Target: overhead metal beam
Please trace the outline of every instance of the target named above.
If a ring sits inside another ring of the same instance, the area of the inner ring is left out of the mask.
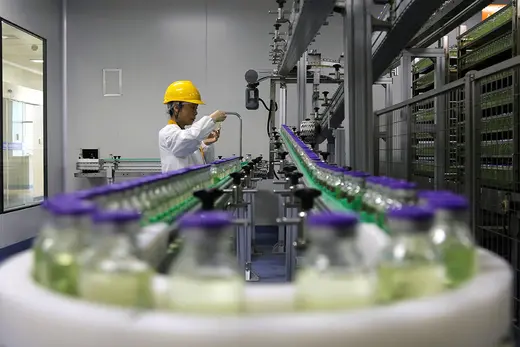
[[[284,56],[278,68],[278,73],[285,77],[295,66],[305,51],[307,51],[309,45],[334,9],[336,0],[300,0],[300,9],[292,25],[292,34],[287,45]]]
[[[408,47],[427,47],[435,43],[441,37],[448,34],[459,25],[478,13],[488,5],[494,1],[492,0],[455,0],[448,3],[444,6],[432,16],[408,44]]]
[[[403,11],[398,17],[392,28],[387,34],[373,55],[373,82],[383,75],[389,66],[400,53],[408,44],[413,37],[430,17],[442,4],[446,0],[429,0],[427,1],[411,0]]]

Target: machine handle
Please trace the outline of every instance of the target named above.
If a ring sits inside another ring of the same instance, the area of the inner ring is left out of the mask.
[[[296,190],[294,193],[295,196],[300,199],[301,207],[302,211],[309,211],[314,207],[314,203],[315,199],[321,195],[321,191],[313,188],[303,188]]]
[[[229,175],[232,179],[234,185],[239,185],[241,182],[242,176],[243,178],[243,173],[239,172],[234,172]]]
[[[217,199],[224,194],[224,191],[214,188],[212,189],[204,190],[200,190],[193,193],[193,196],[197,198],[201,201],[202,205],[202,210],[213,210],[214,208],[214,204]]]
[[[299,172],[293,172],[289,174],[290,182],[291,186],[295,186],[299,183],[299,179],[303,177],[303,174]]]

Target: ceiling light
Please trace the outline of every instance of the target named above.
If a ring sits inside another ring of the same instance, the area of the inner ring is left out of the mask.
[[[45,61],[42,59],[30,59],[32,62],[37,63],[42,63]]]
[[[2,39],[16,39],[17,37],[13,35],[2,35]]]

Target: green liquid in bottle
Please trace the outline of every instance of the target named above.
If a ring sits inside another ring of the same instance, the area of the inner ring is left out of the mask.
[[[34,280],[38,283],[45,286],[47,285],[46,264],[44,253],[40,245],[35,245],[35,247],[33,250],[33,264],[32,275]]]
[[[394,266],[382,264],[378,269],[379,281],[379,299],[383,302],[424,297],[431,296],[442,292],[445,287],[445,272],[442,265],[434,264],[415,264],[400,266]]]
[[[213,314],[217,315],[226,314],[237,314],[241,312],[243,307],[243,301],[244,283],[243,279],[237,276],[232,278],[202,279],[173,276],[170,281],[171,294],[170,303],[170,308],[180,312],[204,314]]]
[[[153,306],[152,279],[153,274],[149,271],[138,273],[110,273],[91,271],[86,271],[81,276],[79,287],[81,297],[94,302],[126,307],[149,308]]]
[[[475,276],[477,269],[477,258],[476,249],[473,247],[457,243],[459,244],[447,244],[442,246],[442,253],[444,262],[446,269],[448,281],[450,286],[455,287],[469,280]]]
[[[78,270],[75,256],[69,253],[49,254],[46,265],[48,285],[50,289],[60,293],[74,296],[77,295],[77,278]]]
[[[323,275],[314,270],[310,269],[299,273],[297,278],[296,301],[297,308],[300,310],[321,310],[326,311],[352,309],[370,306],[375,303],[375,298],[376,278],[367,274],[361,273],[336,275],[332,274]]]

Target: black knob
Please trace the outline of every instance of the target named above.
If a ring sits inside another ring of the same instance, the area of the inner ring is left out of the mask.
[[[239,158],[240,160],[244,160],[242,159],[245,157],[241,156]]]
[[[311,188],[303,188],[295,191],[295,195],[299,200],[300,198],[300,206],[303,212],[304,211],[310,211],[314,206],[314,200],[321,195],[321,191]]]
[[[286,152],[282,152],[278,153],[278,155],[281,160],[285,160],[286,156],[290,153]]]
[[[319,107],[315,107],[314,110],[316,113],[319,111]]]
[[[326,162],[328,158],[330,155],[330,153],[328,152],[320,152],[321,155],[324,161]]]
[[[193,197],[194,196],[200,200],[202,204],[202,210],[213,210],[215,201],[223,194],[223,191],[219,189],[200,190],[193,193]]]
[[[273,130],[271,131],[275,131],[278,129],[274,126],[270,128]]]
[[[285,3],[286,3],[286,0],[277,0],[275,1],[279,4],[278,5],[279,8],[283,8]]]
[[[301,131],[296,131],[296,134],[299,138],[301,134]]]
[[[290,182],[291,186],[295,186],[299,183],[299,179],[304,176],[303,175],[303,174],[299,172],[293,172],[289,174]]]
[[[297,129],[298,128],[293,126],[292,128],[293,132],[296,132]]]
[[[289,165],[290,166],[286,166],[283,168],[283,172],[287,175],[294,171],[298,170],[297,169],[295,166]]]
[[[239,185],[241,182],[242,176],[243,178],[243,173],[239,172],[234,172],[230,174],[230,176],[232,179],[234,185]]]
[[[339,71],[339,70],[341,67],[341,65],[339,64],[334,64],[333,66],[335,70],[335,71]]]
[[[281,24],[277,23],[275,24],[274,25],[275,29],[278,30],[279,30],[279,29],[281,26]]]
[[[325,91],[323,92],[324,98],[328,98],[327,97],[329,93],[328,91]]]
[[[223,156],[219,155],[218,158],[221,159],[222,159]]]

